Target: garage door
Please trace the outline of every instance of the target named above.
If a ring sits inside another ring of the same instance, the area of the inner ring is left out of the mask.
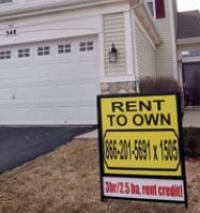
[[[80,38],[68,40],[63,40],[22,45],[20,46],[0,48],[0,124],[77,124],[92,124],[96,123],[96,95],[99,89],[98,76],[97,43],[95,37],[89,38]]]

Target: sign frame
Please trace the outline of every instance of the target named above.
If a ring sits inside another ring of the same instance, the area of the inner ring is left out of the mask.
[[[101,200],[103,201],[107,199],[114,199],[129,200],[144,201],[155,202],[174,203],[185,204],[185,208],[189,207],[188,206],[188,197],[187,192],[186,177],[184,146],[183,134],[182,123],[181,99],[181,96],[177,93],[150,93],[152,94],[146,93],[130,93],[128,94],[117,94],[101,95],[97,95],[97,111],[98,131],[99,153],[100,176],[101,196]],[[100,106],[101,106],[101,99],[117,98],[124,97],[129,97],[129,98],[133,97],[137,97],[166,96],[170,96],[172,95],[176,97],[176,99],[177,119],[178,123],[179,137],[178,144],[180,155],[180,159],[182,176],[180,177],[164,176],[157,175],[153,176],[143,175],[134,175],[112,174],[105,174],[104,167],[103,162],[104,164],[104,155],[102,131],[102,110]],[[105,176],[108,177],[135,178],[150,179],[171,180],[181,180],[183,181],[184,193],[184,201],[169,200],[157,199],[153,199],[131,198],[117,197],[105,196],[104,193],[104,188],[103,179]]]

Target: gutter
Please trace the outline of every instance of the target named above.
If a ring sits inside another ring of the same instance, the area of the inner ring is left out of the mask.
[[[70,0],[68,1],[47,3],[39,4],[34,4],[26,3],[24,7],[23,8],[21,4],[18,5],[16,4],[8,6],[9,7],[6,11],[6,9],[2,12],[0,12],[0,21],[10,20],[13,19],[31,16],[39,15],[57,12],[64,12],[62,11],[81,9],[95,6],[99,6],[113,3],[124,2],[124,0]]]

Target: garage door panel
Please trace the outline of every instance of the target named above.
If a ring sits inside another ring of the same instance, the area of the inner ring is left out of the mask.
[[[90,107],[88,108],[83,109],[83,111],[80,111],[79,106],[77,109],[73,107],[65,107],[55,108],[51,107],[53,108],[18,108],[14,111],[10,112],[10,110],[3,110],[3,112],[5,112],[0,114],[0,124],[14,125],[21,124],[21,125],[26,124],[78,124],[92,124],[96,118],[95,108]],[[84,113],[91,114],[89,118],[86,114],[85,116]],[[6,116],[9,112],[9,118]]]
[[[7,89],[8,88],[4,89],[6,88],[0,88],[0,103],[9,103],[13,101],[13,97],[14,89],[10,88],[12,89],[9,88]],[[0,108],[1,110],[1,106],[0,104]]]
[[[12,100],[2,101],[0,102],[1,106],[1,111],[7,109],[5,110],[9,109],[9,111],[15,111],[19,109],[29,109],[29,108],[33,110],[37,108],[42,108],[46,109],[51,108],[73,108],[78,107],[81,111],[82,107],[88,107],[88,104],[86,103],[85,99],[80,100],[74,99],[72,99],[70,100],[62,98],[64,99],[57,99],[53,100],[45,99],[36,99],[34,102],[30,100],[28,100],[25,102],[22,100],[18,100],[14,102]],[[95,107],[95,104],[91,104],[89,107]],[[87,101],[89,102],[93,101],[93,100],[88,98]],[[9,103],[9,107],[8,105]]]
[[[94,87],[97,86],[95,87],[99,86],[96,84],[95,86],[93,82],[97,82],[98,80],[96,76],[95,75],[96,74],[91,75],[88,75],[85,77],[78,76],[80,77],[76,79],[76,84],[79,85],[81,84],[82,85],[88,86],[86,85],[90,86],[88,85],[93,85]]]
[[[15,79],[10,79],[8,80],[0,79],[0,88],[10,88],[10,84],[11,85],[16,88],[33,87],[42,87],[55,86],[57,87],[62,86],[66,86],[73,85],[73,81],[75,77],[69,76],[63,76],[62,80],[61,77],[58,78],[54,77],[56,78],[41,78],[38,80],[31,77],[32,78],[25,77],[27,78]]]
[[[38,90],[49,89],[54,89],[59,90],[59,88],[64,89],[65,89],[69,90],[73,88],[74,90],[74,85],[72,81],[74,79],[72,78],[68,78],[68,82],[66,79],[58,81],[50,79],[48,80],[41,80],[37,82],[38,81],[25,81],[27,82],[21,81],[22,82],[18,81],[18,82],[14,84],[20,91],[20,88],[30,90],[34,89]],[[30,86],[29,87],[29,88],[26,87]]]
[[[34,70],[30,71],[30,69],[26,68],[27,69],[22,69],[16,70],[16,67],[14,71],[10,72],[8,71],[4,73],[2,71],[1,79],[9,80],[12,79],[22,79],[22,80],[27,78],[31,80],[34,79],[38,80],[41,78],[54,78],[57,76],[61,75],[65,75],[65,77],[71,76],[72,77],[76,77],[72,74],[75,72],[75,69],[71,68],[60,69],[59,67],[55,67],[55,70],[53,71],[47,71],[50,69],[54,69],[54,67],[48,66],[49,67],[41,68],[40,67]]]
[[[3,110],[4,114],[1,114],[0,117],[0,123],[3,124],[13,125],[14,124],[32,124],[47,124],[51,123],[56,124],[63,124],[65,123],[64,116],[63,116],[65,113],[68,114],[70,113],[70,109],[68,110],[63,111],[63,110],[56,109],[56,114],[52,113],[52,110],[55,111],[55,109],[48,109],[38,108],[40,109],[34,108],[35,109],[29,108],[17,108],[16,110],[11,112],[7,110]],[[8,113],[10,113],[9,119],[6,115]],[[62,123],[61,121],[62,118]]]
[[[78,115],[77,115],[82,122],[83,124],[85,119],[86,120],[87,120],[91,123],[93,123],[93,120],[97,119],[96,118],[96,114],[97,116],[96,111],[96,107],[83,107],[81,112],[79,111]],[[88,118],[88,116],[86,115],[90,114],[90,118]]]
[[[39,80],[42,78],[46,79],[49,78],[54,79],[57,77],[61,76],[65,78],[78,78],[76,79],[83,77],[96,77],[97,68],[97,64],[92,64],[92,63],[85,66],[80,65],[80,68],[75,68],[71,65],[70,67],[69,65],[63,66],[53,66],[37,67],[37,69],[31,71],[27,68],[21,68],[17,70],[17,68],[11,72],[12,71],[7,71],[5,72],[1,71],[1,75],[0,79],[5,80],[25,80],[29,79],[30,80],[35,80],[33,79]],[[91,67],[95,67],[92,69],[91,71]]]
[[[57,77],[50,76],[37,79],[31,77],[31,79],[27,77],[26,78],[18,79],[12,80],[14,79],[6,80],[2,80],[1,78],[1,83],[0,87],[11,87],[8,85],[11,85],[17,89],[17,91],[21,91],[20,87],[21,88],[23,88],[26,90],[36,90],[36,92],[40,92],[37,90],[43,91],[43,89],[46,90],[52,90],[50,89],[61,91],[59,90],[64,90],[68,91],[68,90],[72,91],[72,87],[74,90],[74,85],[76,85],[78,90],[79,90],[79,86],[81,89],[85,89],[85,87],[89,89],[91,89],[91,87],[96,88],[97,86],[93,81],[97,79],[97,78],[94,72],[92,75],[88,75],[76,77],[72,75],[70,76],[65,76],[65,75]]]
[[[87,96],[92,96],[94,92],[93,91],[97,89],[95,85],[90,84],[88,85],[86,86],[88,87],[84,86],[80,86],[80,88],[79,86],[80,90],[78,90],[78,94],[82,94],[84,97],[84,95]]]
[[[76,93],[71,85],[71,87],[70,87],[69,85],[69,87],[64,89],[60,89],[56,88],[56,91],[54,87],[43,87],[41,90],[41,87],[34,88],[30,88],[26,89],[26,88],[17,89],[16,93],[16,97],[17,101],[19,99],[24,100],[24,102],[28,101],[29,100],[33,100],[33,102],[38,101],[35,99],[41,98],[39,99],[46,99],[50,98],[53,100],[56,98],[62,98],[70,96],[72,96],[76,95]],[[47,100],[43,100],[45,101]]]

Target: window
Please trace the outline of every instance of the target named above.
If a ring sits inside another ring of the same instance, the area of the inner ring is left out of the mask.
[[[6,3],[13,2],[13,0],[0,0],[0,4]]]
[[[38,47],[37,52],[38,56],[49,55],[50,53],[50,47],[49,46],[46,46],[42,47]]]
[[[93,42],[91,41],[89,42],[87,42],[87,50],[92,51],[93,49]]]
[[[26,49],[19,49],[18,52],[18,57],[20,58],[29,57],[30,55],[30,49],[28,48],[24,48]]]
[[[164,0],[156,0],[155,3],[156,18],[158,19],[165,18],[165,4]]]
[[[86,42],[81,42],[80,45],[80,50],[81,52],[86,51],[92,51],[94,49],[94,45],[93,41],[90,41]]]
[[[200,56],[200,50],[188,50],[186,51],[182,51],[181,54],[182,57],[196,57]]]
[[[155,15],[155,11],[154,6],[155,8],[154,1],[152,0],[148,0],[147,3],[148,8],[150,13],[152,16],[153,18]]]
[[[0,54],[0,60],[9,59],[11,58],[11,51],[1,51]]]
[[[58,45],[58,52],[59,54],[70,53],[71,51],[71,44],[66,44],[64,45]]]
[[[85,42],[81,42],[80,45],[80,51],[86,51],[86,43]]]
[[[148,8],[150,13],[152,16],[153,17],[158,18],[156,19],[165,18],[165,4],[164,0],[146,0],[147,8]]]
[[[184,63],[183,66],[183,80],[184,96],[184,100],[185,106],[200,106],[200,62],[194,62],[192,63]]]

